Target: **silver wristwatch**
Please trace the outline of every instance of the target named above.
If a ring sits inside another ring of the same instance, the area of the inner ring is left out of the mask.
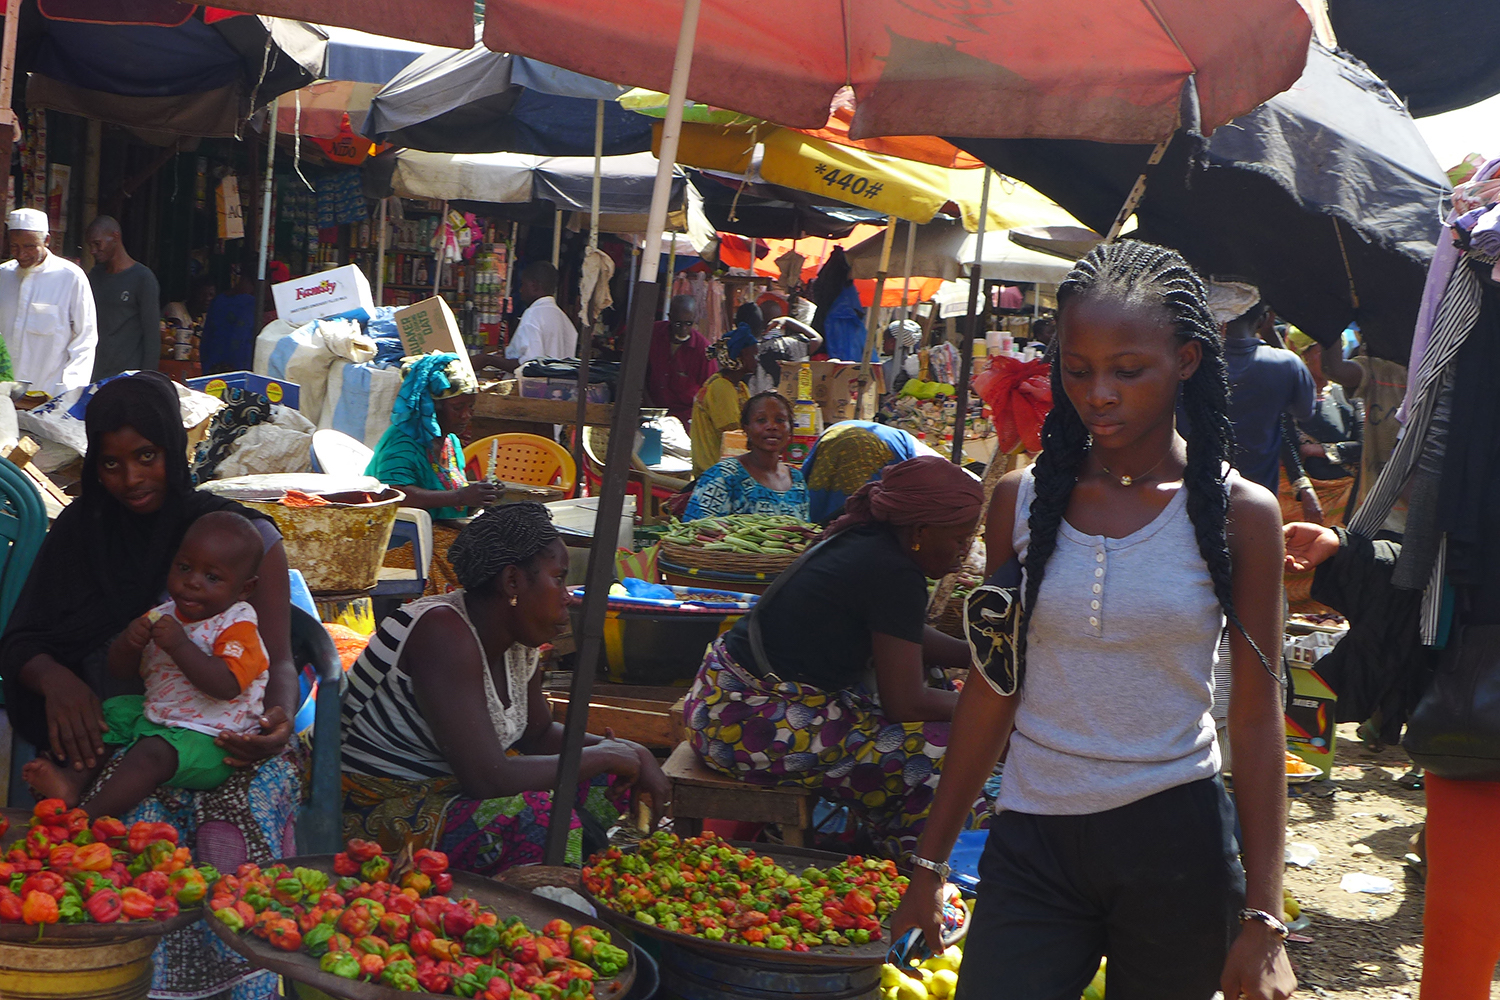
[[[932,861],[913,854],[911,859],[914,866],[926,869],[935,873],[940,880],[946,880],[952,868],[946,863]]]

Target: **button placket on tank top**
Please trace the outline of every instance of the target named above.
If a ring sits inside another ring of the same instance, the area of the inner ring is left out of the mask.
[[[1103,586],[1108,565],[1106,551],[1101,539],[1094,539],[1089,543],[1094,552],[1095,566],[1093,576],[1092,592],[1086,600],[1088,613],[1087,618],[1088,634],[1097,637],[1103,637]]]

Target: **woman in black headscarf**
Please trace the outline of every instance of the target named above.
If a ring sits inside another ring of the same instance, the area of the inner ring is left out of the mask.
[[[87,442],[80,497],[63,510],[46,536],[0,642],[0,668],[6,708],[15,731],[63,765],[92,766],[103,756],[101,699],[128,691],[108,675],[104,655],[110,641],[131,621],[161,601],[170,561],[188,525],[204,513],[228,508],[253,520],[265,544],[258,584],[250,599],[271,661],[259,734],[220,734],[216,742],[243,772],[210,793],[162,789],[127,818],[172,822],[215,863],[268,862],[278,857],[300,796],[299,769],[286,753],[299,689],[290,647],[288,566],[280,536],[267,516],[192,488],[178,397],[172,383],[156,372],[109,380],[88,402],[85,418]],[[212,953],[202,933],[191,929],[169,937],[166,956],[158,959],[154,989],[204,996],[246,978],[245,963]],[[197,840],[199,824],[218,820],[208,844]]]

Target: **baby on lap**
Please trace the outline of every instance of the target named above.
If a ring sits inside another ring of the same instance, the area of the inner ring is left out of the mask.
[[[23,777],[39,797],[62,798],[70,808],[80,805],[92,816],[123,816],[162,785],[195,790],[215,789],[235,772],[213,740],[221,731],[255,732],[262,711],[269,663],[254,610],[247,600],[255,586],[263,548],[262,538],[248,519],[227,510],[205,514],[190,525],[168,571],[167,590],[171,599],[131,623],[113,642],[108,653],[109,670],[118,678],[142,677],[146,694],[114,697],[104,701],[105,743],[125,748],[119,762],[86,802],[81,797],[109,762],[90,770],[68,769],[42,757],[26,766]]]

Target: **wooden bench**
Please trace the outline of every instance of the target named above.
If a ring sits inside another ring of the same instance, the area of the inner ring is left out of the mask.
[[[703,819],[710,819],[779,824],[784,842],[787,846],[803,847],[813,826],[813,805],[817,797],[812,790],[752,785],[726,777],[708,768],[687,742],[681,742],[674,751],[662,770],[672,784],[671,810],[675,831],[682,836],[695,836],[701,833]]]

